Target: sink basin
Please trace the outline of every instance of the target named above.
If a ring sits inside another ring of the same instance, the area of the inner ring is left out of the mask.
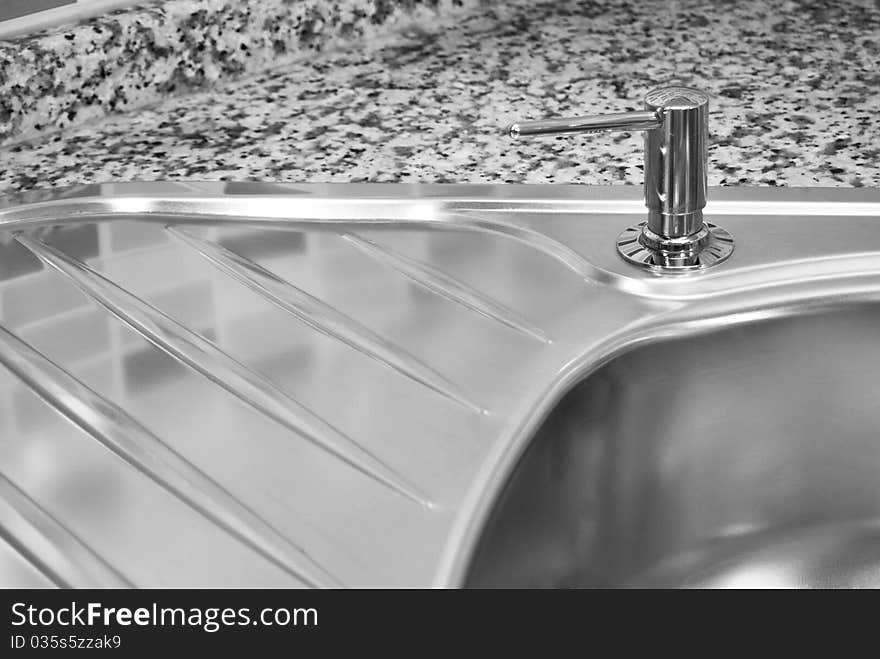
[[[737,239],[732,257],[707,271],[669,275],[638,268],[617,256],[616,237],[645,217],[640,189],[575,186],[319,185],[241,183],[136,183],[86,186],[7,198],[0,202],[0,584],[80,586],[877,586],[880,549],[877,413],[880,355],[874,339],[880,307],[880,194],[870,190],[717,189],[705,211]]]
[[[468,580],[474,586],[857,587],[880,587],[880,409],[880,344],[877,339],[880,305],[867,303],[836,311],[753,322],[686,338],[665,339],[635,349],[613,360],[572,388],[549,413],[513,473],[485,529]]]

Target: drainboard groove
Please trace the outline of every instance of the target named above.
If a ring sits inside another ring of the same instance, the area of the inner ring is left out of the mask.
[[[338,580],[224,488],[170,447],[114,403],[104,398],[38,351],[4,328],[0,327],[0,362],[59,413],[95,439],[122,460],[178,498],[187,505],[288,573],[314,586],[338,585]],[[21,500],[21,497],[5,498],[0,487],[0,502]],[[0,516],[0,529],[6,526]]]
[[[367,476],[426,507],[433,505],[428,499],[383,462],[314,412],[285,394],[271,381],[242,364],[211,342],[177,322],[165,314],[83,263],[40,241],[19,234],[16,239],[49,266],[68,278],[84,293],[159,349],[227,391],[263,414],[308,440]]]
[[[385,263],[398,272],[424,288],[442,297],[543,343],[548,344],[552,342],[546,334],[523,319],[510,309],[464,283],[426,263],[401,254],[383,245],[351,233],[341,234],[342,238],[355,246],[369,256]]]
[[[133,587],[131,583],[96,552],[56,519],[6,476],[0,473],[0,536],[23,558],[57,586],[63,588],[96,586],[113,587]]]
[[[314,329],[343,343],[363,354],[393,369],[408,378],[461,405],[479,413],[486,413],[483,408],[466,397],[456,385],[403,349],[380,336],[357,321],[252,261],[213,242],[199,238],[177,227],[167,226],[166,230],[222,271],[243,284],[253,291]]]

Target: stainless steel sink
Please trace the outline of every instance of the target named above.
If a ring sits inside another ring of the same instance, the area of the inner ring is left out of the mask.
[[[353,585],[380,586],[877,585],[880,573],[878,394],[880,355],[874,336],[880,299],[880,193],[868,190],[714,189],[704,213],[737,237],[732,257],[707,271],[663,274],[628,264],[615,251],[618,234],[644,219],[640,189],[572,186],[427,186],[143,183],[90,186],[6,199],[0,213],[0,583],[7,585]]]
[[[577,384],[557,403],[534,437],[494,509],[470,573],[470,584],[481,586],[585,586],[802,587],[880,586],[880,344],[880,304],[852,304],[832,311],[750,322],[700,335],[656,341],[623,354]]]

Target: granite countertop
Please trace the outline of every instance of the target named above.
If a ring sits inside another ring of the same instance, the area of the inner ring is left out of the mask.
[[[257,75],[220,84],[207,91],[169,99],[146,109],[104,118],[45,137],[4,147],[0,192],[110,180],[182,180],[251,179],[304,182],[351,181],[638,184],[642,182],[641,136],[625,134],[550,138],[513,142],[500,133],[511,120],[636,109],[648,88],[671,83],[695,86],[712,93],[709,185],[880,186],[880,5],[872,0],[789,1],[771,8],[764,1],[726,2],[627,0],[510,1],[485,5],[452,21],[409,27],[405,33],[369,47],[323,52]]]

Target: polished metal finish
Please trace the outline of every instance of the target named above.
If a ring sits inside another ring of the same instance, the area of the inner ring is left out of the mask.
[[[314,563],[287,539],[249,510],[223,488],[177,453],[112,402],[104,398],[10,332],[0,328],[0,362],[52,408],[127,463],[211,521],[248,545],[291,575],[310,585],[337,585],[337,581],[318,564]],[[10,491],[5,497],[5,504],[24,517],[35,517],[22,512],[37,505],[28,503],[27,496],[10,485]],[[55,582],[64,585],[74,585],[72,580],[54,577],[54,570],[46,574]],[[70,552],[74,542],[68,541],[63,544],[63,552]],[[94,578],[105,584],[104,575],[96,574]],[[51,515],[40,513],[46,520],[51,521]],[[63,525],[54,532],[62,536]],[[11,544],[16,545],[16,536],[11,536]],[[12,526],[7,517],[5,526]],[[17,499],[23,504],[14,505]],[[115,573],[110,567],[106,572]]]
[[[584,117],[552,119],[530,122],[512,123],[507,130],[510,137],[517,138],[525,136],[552,135],[570,133],[590,134],[611,131],[628,131],[657,129],[663,125],[662,115],[657,110],[650,111],[588,116]]]
[[[168,227],[168,232],[190,246],[230,276],[242,283],[280,308],[287,311],[308,325],[334,338],[396,370],[404,376],[433,390],[439,394],[479,412],[483,412],[482,408],[470,400],[443,376],[421,362],[402,348],[393,344],[358,322],[304,291],[278,277],[261,266],[210,241],[206,241],[174,227]]]
[[[649,210],[648,227],[653,233],[665,239],[691,237],[703,228],[702,210],[706,204],[708,145],[708,116],[709,98],[704,92],[682,87],[671,87],[652,91],[645,97],[645,105],[664,117],[662,124],[658,129],[645,132],[645,200]]]
[[[653,232],[645,221],[626,228],[618,237],[617,242],[618,252],[628,261],[659,272],[699,270],[717,264],[730,256],[734,247],[734,239],[726,230],[711,223],[707,222],[693,235],[675,239],[664,239]],[[663,254],[663,259],[658,259],[657,254]]]
[[[25,236],[19,236],[17,240],[50,267],[65,275],[85,294],[156,347],[231,393],[263,414],[325,449],[365,474],[415,500],[427,504],[426,500],[400,476],[352,439],[306,407],[290,397],[267,378],[244,365],[209,341],[103,276],[85,264],[69,257],[53,247]]]
[[[644,193],[648,214],[646,222],[640,225],[634,246],[631,227],[618,236],[618,251],[624,259],[635,265],[648,267],[660,272],[699,270],[724,261],[733,251],[733,240],[718,240],[719,236],[730,237],[728,233],[704,222],[702,211],[706,204],[708,145],[708,95],[698,90],[684,87],[668,87],[650,91],[645,98],[646,111],[519,123],[510,125],[507,130],[510,137],[596,132],[645,130]]]
[[[24,561],[32,566],[52,585],[62,588],[70,588],[82,584],[99,583],[108,587],[128,587],[132,585],[89,547],[85,545],[61,523],[50,515],[36,502],[7,478],[0,474],[0,539]],[[13,578],[13,585],[40,585],[17,580],[5,564],[4,576]]]
[[[873,347],[880,305],[880,193],[870,190],[715,189],[705,210],[742,238],[736,259],[696,277],[665,277],[626,265],[609,246],[623,225],[638,233],[644,212],[636,189],[575,186],[457,186],[146,183],[87,186],[0,200],[0,583],[7,585],[447,586],[476,585],[866,585],[880,570],[877,493],[880,366]]]
[[[513,474],[486,527],[467,582],[476,587],[712,587],[721,588],[880,587],[880,415],[875,406],[880,390],[879,303],[872,301],[796,317],[772,318],[714,330],[697,336],[661,340],[619,356],[568,392],[544,421]]]
[[[348,241],[369,255],[389,265],[406,277],[429,291],[518,331],[539,341],[547,343],[552,342],[543,331],[505,306],[428,264],[396,252],[376,242],[351,234],[343,234],[342,238]]]

